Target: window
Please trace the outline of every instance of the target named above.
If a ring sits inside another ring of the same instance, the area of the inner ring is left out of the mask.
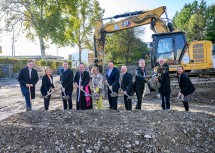
[[[172,48],[173,44],[172,38],[163,38],[161,39],[160,39],[158,43],[157,58],[163,58],[170,59],[174,59],[173,46]]]
[[[175,42],[176,50],[182,50],[185,44],[184,41],[183,35],[176,35],[175,38]]]
[[[176,54],[176,60],[178,61],[179,58],[183,48],[185,44],[184,40],[183,35],[177,35],[175,36],[175,40]]]

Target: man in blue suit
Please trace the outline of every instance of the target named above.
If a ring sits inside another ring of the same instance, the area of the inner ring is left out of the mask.
[[[27,111],[31,111],[32,109],[31,103],[31,99],[35,99],[35,86],[39,79],[37,71],[33,68],[34,64],[34,61],[32,60],[28,60],[27,65],[27,67],[21,69],[18,78],[19,83],[20,81],[20,85],[22,93],[25,98],[26,104],[26,109]]]
[[[117,110],[117,102],[118,96],[116,97],[111,97],[111,95],[112,91],[116,93],[118,93],[119,87],[119,78],[120,74],[119,70],[115,67],[114,68],[114,64],[113,61],[109,61],[108,64],[108,69],[106,71],[106,77],[107,81],[110,86],[108,89],[108,94],[109,108],[112,109]]]

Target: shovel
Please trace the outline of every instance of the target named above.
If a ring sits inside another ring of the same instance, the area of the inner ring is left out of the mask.
[[[113,91],[110,87],[110,86],[107,81],[108,80],[104,81],[107,83],[108,87],[109,88],[111,92],[110,96],[113,97],[117,97],[119,95],[115,92],[113,92]]]
[[[92,96],[93,97],[97,100],[101,99],[100,98],[100,94],[98,93],[93,93]]]
[[[42,98],[48,98],[48,96],[52,94],[54,91],[55,90],[51,91],[49,88],[49,91],[46,96],[42,96]]]
[[[179,92],[177,98],[177,100],[181,98],[182,102],[184,99],[184,95],[180,93],[182,92]]]
[[[80,88],[80,90],[84,92],[84,96],[88,97],[92,97],[92,95],[90,94],[88,94],[82,89],[80,87],[76,85],[79,89]]]
[[[134,99],[135,97],[134,96],[130,96],[125,92],[121,90],[122,93],[127,96],[128,99]]]
[[[64,95],[61,97],[65,100],[67,100],[71,98],[67,95],[66,95],[65,91],[62,90],[63,87],[61,89],[63,92]]]
[[[92,97],[93,97],[97,100],[99,100],[101,95],[99,95],[101,94],[96,92],[96,88],[94,86],[93,88],[93,92]]]
[[[29,93],[29,97],[31,107],[29,107],[28,106],[26,110],[29,111],[31,111],[31,108],[32,107],[31,102],[31,93],[30,84],[28,87]]]

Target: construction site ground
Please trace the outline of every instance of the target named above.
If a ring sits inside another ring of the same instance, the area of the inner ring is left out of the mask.
[[[124,110],[124,105],[122,97],[119,97],[118,104],[118,111],[111,110],[107,109],[109,105],[107,99],[102,100],[106,110],[97,110],[94,101],[94,109],[82,111],[73,110],[63,111],[63,106],[60,94],[60,85],[56,83],[56,91],[52,96],[49,111],[45,111],[43,101],[40,97],[40,93],[39,89],[41,85],[41,79],[36,86],[36,99],[32,100],[33,111],[29,112],[25,112],[25,103],[18,83],[16,79],[0,80],[0,152],[45,152],[49,153],[56,152],[85,152],[89,153],[98,152],[111,152],[115,153],[128,152],[160,152],[167,153],[176,152],[180,153],[185,152],[192,152],[199,153],[206,152],[215,153],[215,83],[211,82],[202,83],[197,79],[192,81],[196,83],[196,91],[193,95],[190,103],[190,112],[185,112],[182,102],[176,99],[179,90],[176,81],[172,80],[171,106],[171,110],[161,110],[161,100],[157,95],[157,91],[147,95],[143,98],[142,110],[138,110],[128,111]],[[73,93],[73,108],[75,108],[75,98],[76,90]],[[133,109],[137,101],[133,100]],[[59,78],[54,77],[56,82]]]

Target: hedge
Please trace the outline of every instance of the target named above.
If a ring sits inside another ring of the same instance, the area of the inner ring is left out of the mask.
[[[22,59],[22,60],[14,58],[0,58],[0,64],[12,64],[13,66],[13,73],[18,73],[19,72],[21,68],[25,67],[28,60],[29,59]]]
[[[13,73],[17,73],[19,72],[21,68],[25,67],[28,60],[29,59],[24,59],[8,58],[0,58],[0,64],[12,64],[13,66]],[[41,67],[48,66],[53,70],[57,70],[58,68],[58,66],[62,66],[63,61],[59,61],[55,60],[47,61],[47,62],[43,60],[37,60],[36,63],[37,66],[43,66]],[[68,63],[71,67],[71,61],[68,61]]]

